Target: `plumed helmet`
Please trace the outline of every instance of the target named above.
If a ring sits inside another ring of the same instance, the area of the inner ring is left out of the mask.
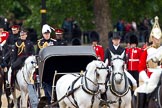
[[[99,42],[99,35],[96,31],[92,31],[90,34],[90,40],[91,42],[95,41]]]
[[[51,33],[51,29],[49,25],[48,24],[44,24],[42,28],[42,34],[47,33]]]
[[[63,29],[55,29],[55,34],[63,34]]]
[[[134,44],[138,45],[138,39],[136,35],[135,34],[131,34],[133,35],[130,35],[130,41],[129,39],[130,44]]]
[[[162,34],[158,21],[159,18],[156,16],[155,19],[155,21],[152,29],[150,35],[149,41],[150,43],[152,41],[152,37],[155,37],[156,39],[160,39],[162,35]]]

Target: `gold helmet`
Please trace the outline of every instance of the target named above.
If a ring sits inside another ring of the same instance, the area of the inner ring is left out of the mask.
[[[152,37],[155,37],[156,39],[160,39],[162,35],[162,34],[158,21],[159,18],[156,16],[155,19],[155,21],[152,29],[150,35],[149,41],[150,43],[152,41]]]

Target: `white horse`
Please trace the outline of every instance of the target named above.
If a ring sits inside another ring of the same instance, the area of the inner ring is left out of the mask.
[[[111,54],[112,55],[111,68],[112,68],[111,71],[110,81],[108,83],[109,87],[108,85],[107,94],[106,92],[108,101],[110,101],[113,103],[109,103],[107,104],[111,107],[109,108],[131,108],[131,92],[129,84],[128,79],[124,71],[124,65],[125,63],[123,59],[124,55],[124,51],[121,55],[117,55]]]
[[[106,91],[105,86],[106,80],[108,73],[106,68],[104,62],[96,60],[94,60],[87,65],[86,70],[80,77],[79,75],[79,77],[72,74],[67,74],[63,76],[58,80],[56,84],[56,88],[57,100],[59,100],[59,104],[60,108],[98,108],[99,106],[100,100],[100,93],[102,93]]]
[[[30,78],[32,74],[33,76],[33,72],[35,71],[37,65],[36,56],[32,56],[34,55],[30,56],[25,60],[24,66],[20,69],[18,71],[16,77],[18,85],[18,86],[15,87],[19,90],[20,90],[21,99],[20,100],[20,108],[27,108],[27,100],[26,96],[27,98],[28,88],[27,89],[28,85],[29,84],[31,83]],[[18,108],[16,107],[18,107],[17,105],[16,92],[14,89],[14,92],[12,94],[14,103],[14,107]],[[8,80],[10,84],[11,72],[11,67],[8,72]]]

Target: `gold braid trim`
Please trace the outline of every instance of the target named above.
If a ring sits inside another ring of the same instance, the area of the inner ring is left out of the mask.
[[[38,45],[39,49],[42,49],[43,48],[43,44],[42,47],[40,43],[41,41],[42,40],[38,40]]]
[[[43,48],[47,47],[48,46],[48,42],[46,42],[43,44]]]
[[[23,41],[19,46],[16,41],[16,45],[18,48],[18,55],[20,55],[23,51],[23,50],[25,47],[25,43]]]
[[[38,44],[39,49],[40,49],[44,48],[48,46],[48,42],[46,42],[42,45],[39,43],[41,43],[41,39],[40,41],[39,39]]]

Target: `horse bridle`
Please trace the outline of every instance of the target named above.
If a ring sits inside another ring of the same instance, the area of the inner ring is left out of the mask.
[[[101,67],[96,67],[95,71],[94,72],[96,75],[96,77],[97,83],[92,81],[92,80],[86,77],[87,71],[85,73],[84,77],[85,87],[83,86],[82,87],[84,91],[90,94],[94,95],[99,93],[100,92],[99,89],[99,85],[106,85],[106,80],[103,84],[103,82],[98,82],[97,78],[97,73],[98,75],[97,71],[98,73],[97,69],[100,69],[98,70],[103,69],[108,69],[103,65],[103,63]],[[88,87],[88,85],[87,80],[94,84],[96,87],[97,85],[97,89],[95,90],[90,90]],[[83,85],[83,77],[82,78],[82,81],[81,81]]]
[[[115,75],[119,74],[121,77],[119,84],[122,82],[124,74],[120,72],[115,72],[117,73],[113,73],[114,78],[115,76]],[[113,61],[117,59],[124,61],[122,58],[118,57],[115,58],[110,61]],[[113,65],[111,65],[112,70],[113,72]],[[124,64],[123,66],[123,72],[124,70]]]

